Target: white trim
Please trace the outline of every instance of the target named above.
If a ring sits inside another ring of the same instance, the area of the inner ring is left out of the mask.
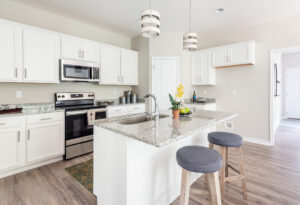
[[[247,142],[258,144],[268,146],[274,146],[274,144],[271,144],[271,142],[267,140],[265,140],[254,138],[243,137],[243,140]]]
[[[59,161],[63,160],[63,157],[61,156],[57,157],[51,159],[36,163],[28,165],[23,166],[18,168],[12,169],[11,170],[0,173],[0,179],[5,177],[9,176],[26,171],[32,169],[43,166],[49,164]]]
[[[273,125],[274,125],[274,120],[273,111],[274,113],[273,106],[274,101],[273,99],[274,95],[273,97],[274,90],[273,92],[274,71],[273,67],[274,61],[273,57],[272,59],[272,54],[276,53],[280,53],[282,54],[287,53],[300,52],[300,48],[299,46],[297,47],[293,47],[277,49],[271,49],[270,52],[270,62],[269,66],[270,70],[270,76],[269,81],[270,79],[269,86],[270,86],[269,91],[269,96],[270,100],[269,101],[270,105],[269,116],[269,141],[268,145],[273,146],[274,146],[275,136]]]

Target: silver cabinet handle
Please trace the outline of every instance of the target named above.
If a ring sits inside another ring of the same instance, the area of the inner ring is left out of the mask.
[[[42,118],[39,120],[43,121],[47,120],[51,120],[53,118]]]
[[[27,78],[27,68],[25,68],[24,71],[24,77]]]
[[[30,130],[28,130],[28,140],[30,140]]]
[[[0,123],[0,126],[2,126],[6,125],[6,123]]]
[[[15,71],[15,76],[17,79],[18,75],[18,68],[16,66]]]
[[[118,74],[118,82],[120,82],[120,76]]]
[[[17,141],[20,142],[20,131],[18,131],[18,134]]]

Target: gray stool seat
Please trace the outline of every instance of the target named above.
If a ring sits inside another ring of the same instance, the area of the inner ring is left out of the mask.
[[[240,136],[236,134],[225,132],[212,132],[208,134],[208,141],[213,144],[225,147],[238,147],[242,146],[243,140],[244,139]]]
[[[218,171],[222,166],[222,158],[220,154],[216,151],[208,148],[207,147],[197,146],[186,146],[179,149],[176,154],[177,163],[183,168],[186,170],[193,172],[200,173],[212,173]]]

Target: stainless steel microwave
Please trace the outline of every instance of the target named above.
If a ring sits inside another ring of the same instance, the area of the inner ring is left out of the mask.
[[[60,59],[60,80],[63,81],[68,81],[89,82],[99,82],[100,80],[100,67],[98,64],[94,63],[80,61],[68,59]]]

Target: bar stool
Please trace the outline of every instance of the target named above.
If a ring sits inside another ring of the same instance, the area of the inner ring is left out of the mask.
[[[189,200],[189,196],[191,181],[191,173],[193,172],[206,174],[206,178],[208,181],[212,202],[215,205],[221,205],[221,199],[219,178],[218,171],[222,166],[222,157],[217,151],[210,149],[206,147],[198,146],[186,146],[179,149],[176,154],[177,163],[182,167],[181,189],[180,200],[180,205],[188,205]]]
[[[209,147],[212,149],[214,148],[214,144],[220,146],[220,153],[223,159],[223,163],[222,167],[220,171],[220,175],[221,195],[225,194],[224,193],[224,183],[227,182],[240,180],[242,181],[242,185],[244,196],[247,196],[247,191],[245,175],[243,160],[242,150],[243,138],[240,136],[236,134],[225,132],[212,132],[208,134]],[[228,153],[228,148],[235,148],[238,154],[238,162],[240,167],[240,171],[229,164]],[[239,174],[235,176],[228,176],[228,168],[230,168],[235,172]]]

